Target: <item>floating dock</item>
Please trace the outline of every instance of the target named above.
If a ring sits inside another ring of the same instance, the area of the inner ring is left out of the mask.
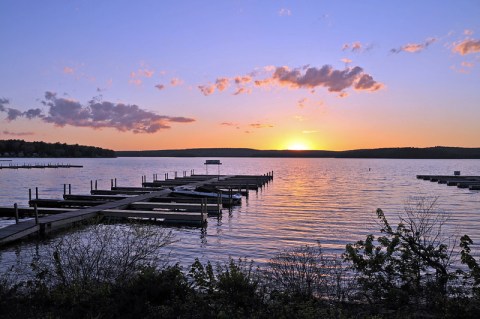
[[[471,190],[480,190],[480,176],[471,176],[449,175],[417,175],[417,179],[428,180],[426,181],[436,182],[440,184],[445,184],[448,186],[456,186],[459,188],[467,188]]]
[[[60,168],[80,168],[84,167],[81,165],[63,164],[49,164],[51,163],[43,164],[14,164],[4,165],[0,163],[0,169],[33,169]]]
[[[273,171],[263,175],[195,175],[187,176],[185,171],[183,176],[170,179],[165,174],[165,180],[159,181],[154,174],[153,182],[146,182],[146,176],[142,176],[142,187],[117,187],[116,179],[111,181],[111,188],[104,190],[97,189],[97,183],[90,182],[91,194],[71,194],[71,187],[64,186],[63,199],[38,199],[38,189],[34,198],[29,198],[29,207],[0,207],[0,217],[15,217],[17,223],[0,229],[0,246],[33,235],[43,235],[75,224],[82,221],[95,218],[145,219],[168,224],[180,224],[202,226],[207,222],[207,215],[219,215],[223,209],[240,203],[240,193],[248,197],[249,190],[258,190],[273,179]],[[175,187],[181,187],[183,191],[181,195],[175,193]],[[23,217],[31,217],[35,219],[18,222]],[[188,196],[188,190],[192,190],[192,196]],[[187,195],[184,194],[187,189]]]

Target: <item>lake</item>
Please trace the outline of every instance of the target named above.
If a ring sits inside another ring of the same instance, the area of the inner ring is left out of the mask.
[[[347,244],[362,239],[368,234],[376,231],[375,210],[381,207],[393,225],[398,221],[397,217],[404,209],[408,201],[420,197],[437,197],[436,209],[452,214],[447,227],[459,235],[468,234],[476,243],[480,242],[480,191],[472,191],[416,179],[417,174],[449,175],[458,170],[464,175],[480,175],[480,160],[415,160],[393,159],[325,159],[289,158],[221,158],[220,174],[263,174],[273,170],[274,180],[258,192],[251,191],[248,199],[244,198],[241,206],[235,207],[230,211],[225,210],[221,217],[209,217],[206,229],[191,227],[172,227],[178,241],[170,246],[172,260],[188,266],[197,257],[202,260],[221,261],[233,258],[244,257],[263,263],[285,248],[320,242],[326,253],[341,254]],[[39,198],[61,198],[64,184],[72,184],[72,194],[87,194],[90,189],[90,180],[97,180],[99,189],[109,189],[111,178],[117,178],[117,186],[140,186],[144,174],[150,182],[154,173],[163,178],[166,172],[172,178],[176,170],[180,177],[184,171],[202,174],[206,173],[205,158],[137,158],[83,159],[13,159],[12,163],[66,163],[83,165],[83,168],[58,169],[0,170],[0,206],[12,205],[16,201],[21,207],[28,204],[28,189],[39,187]],[[8,262],[9,255],[33,244],[27,243],[8,247],[0,258]],[[0,227],[15,222],[11,220],[1,220]],[[209,167],[209,174],[217,174],[217,167]]]

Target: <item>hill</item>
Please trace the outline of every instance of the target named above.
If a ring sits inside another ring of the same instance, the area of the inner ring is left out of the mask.
[[[342,151],[309,150],[303,151],[281,150],[260,150],[245,148],[200,148],[188,149],[166,150],[132,151],[117,151],[116,155],[120,157],[278,157],[282,158],[286,157],[321,158],[393,158],[416,159],[480,159],[480,148],[471,148],[451,147],[435,146],[437,147],[419,148],[410,147],[400,148],[389,148],[365,149]]]

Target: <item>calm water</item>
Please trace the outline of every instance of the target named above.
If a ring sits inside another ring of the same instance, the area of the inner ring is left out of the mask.
[[[480,160],[406,160],[384,159],[277,159],[223,158],[220,174],[261,174],[274,170],[274,181],[258,192],[251,191],[249,199],[243,201],[242,205],[224,213],[220,218],[209,217],[207,229],[181,227],[173,228],[178,241],[170,247],[172,259],[187,265],[192,263],[195,257],[205,260],[220,261],[233,257],[245,257],[261,263],[267,261],[284,248],[320,242],[328,253],[342,254],[346,244],[365,238],[366,234],[374,232],[375,208],[382,208],[393,224],[409,199],[416,196],[438,196],[437,209],[451,213],[450,228],[459,234],[469,234],[476,243],[480,242],[480,192],[467,190],[416,179],[416,174],[450,174],[459,169],[463,175],[480,175]],[[176,170],[180,176],[185,171],[193,169],[199,174],[205,173],[204,158],[118,158],[114,159],[27,159],[23,160],[14,159],[14,163],[61,163],[82,164],[83,168],[62,169],[0,170],[0,205],[27,205],[29,188],[39,187],[40,198],[61,198],[64,183],[72,184],[72,193],[85,194],[89,192],[91,180],[98,180],[98,189],[110,188],[110,179],[117,178],[118,186],[140,186],[142,174],[150,181],[155,173],[162,178],[167,171],[171,178]],[[0,258],[4,262],[10,260],[9,255],[29,247],[32,242],[18,246],[9,247]],[[217,168],[209,168],[209,173],[216,174]],[[2,220],[0,226],[13,222]]]

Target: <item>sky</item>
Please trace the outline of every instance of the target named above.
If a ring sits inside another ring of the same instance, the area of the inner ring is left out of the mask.
[[[239,1],[52,1],[0,0],[0,139],[17,139],[97,146],[117,150],[147,150],[222,147],[228,148],[345,150],[366,148],[451,146],[480,147],[480,0],[364,1]]]

